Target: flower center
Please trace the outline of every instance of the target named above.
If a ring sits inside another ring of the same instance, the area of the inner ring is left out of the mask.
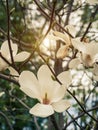
[[[90,63],[91,61],[92,60],[90,55],[86,55],[85,60],[87,63]]]
[[[89,43],[89,38],[86,37],[82,40],[86,43]]]
[[[49,104],[50,101],[49,100],[47,97],[47,93],[45,93],[45,97],[43,99],[43,104]]]

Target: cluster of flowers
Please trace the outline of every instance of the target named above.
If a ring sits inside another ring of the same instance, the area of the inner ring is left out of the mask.
[[[38,99],[38,103],[33,107],[30,109],[30,113],[36,116],[42,117],[46,117],[51,115],[55,112],[54,111],[58,112],[62,112],[69,108],[70,107],[70,103],[66,100],[65,99],[65,95],[67,91],[68,86],[70,85],[72,80],[71,77],[70,71],[65,71],[61,73],[56,77],[54,76],[52,72],[48,67],[47,65],[42,65],[39,69],[36,77],[32,72],[28,71],[24,71],[19,75],[18,72],[11,67],[10,64],[12,64],[11,54],[10,51],[8,41],[6,41],[2,44],[0,52],[0,71],[2,71],[6,69],[10,69],[9,70],[12,75],[13,73],[18,75],[19,77],[18,80],[20,85],[20,89],[31,98]],[[66,44],[62,46],[61,47],[57,53],[57,58],[62,58],[62,59],[69,55],[70,51],[70,49],[77,51],[77,52],[74,59],[72,58],[69,63],[69,68],[71,69],[76,68],[79,64],[83,64],[86,67],[93,67],[92,71],[94,75],[94,79],[98,81],[98,67],[97,63],[98,57],[98,44],[94,42],[90,42],[86,39],[81,40],[81,37],[75,37],[75,33],[74,27],[73,27],[69,25],[65,27],[67,28],[66,29],[72,36],[72,37],[67,33],[62,33],[57,31],[53,31],[52,35],[51,33],[51,37],[55,40],[60,40]],[[11,40],[10,42],[11,44],[12,54],[14,62],[21,62],[27,59],[30,55],[30,53],[23,51],[17,54],[18,48],[17,44],[14,44]],[[98,0],[87,0],[88,4],[89,3],[95,4],[98,3]],[[2,96],[2,92],[1,94],[0,96]]]
[[[20,88],[22,91],[32,98],[34,98],[38,99],[39,104],[38,102],[31,110],[30,108],[30,113],[40,117],[46,117],[53,114],[55,109],[56,112],[62,112],[69,108],[70,104],[69,102],[64,99],[64,98],[67,88],[71,82],[71,75],[69,71],[62,72],[62,73],[57,76],[58,80],[60,80],[61,84],[56,81],[54,76],[50,70],[47,66],[48,65],[43,65],[39,68],[37,76],[37,79],[36,77],[32,72],[28,71],[24,71],[19,75],[18,72],[11,67],[10,67],[11,62],[10,49],[9,51],[8,41],[6,41],[2,44],[1,48],[0,69],[2,71],[6,69],[10,69],[9,70],[12,75],[18,75],[19,77],[18,80],[21,87]],[[27,59],[30,55],[30,53],[23,51],[17,54],[18,48],[17,44],[15,44],[11,41],[10,40],[11,44],[12,52],[14,61],[17,62],[21,62]],[[8,64],[9,62],[10,64]]]
[[[89,42],[89,39],[87,38],[85,38],[82,40],[81,41],[82,37],[75,37],[75,32],[76,32],[74,27],[70,25],[67,25],[66,28],[71,35],[72,37],[68,36],[70,35],[66,33],[62,33],[57,31],[53,31],[53,33],[49,35],[52,35],[48,37],[50,37],[55,40],[60,40],[66,45],[62,45],[57,52],[57,58],[58,58],[62,59],[68,57],[66,56],[70,56],[70,60],[68,64],[70,65],[68,65],[70,69],[76,69],[81,63],[84,67],[85,68],[90,68],[90,69],[93,74],[93,78],[98,81],[98,63],[97,65],[98,61],[98,45],[95,41]],[[74,54],[74,59],[73,57]]]

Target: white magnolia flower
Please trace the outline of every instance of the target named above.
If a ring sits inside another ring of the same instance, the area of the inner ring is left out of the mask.
[[[98,44],[94,42],[86,43],[87,42],[82,42],[81,43],[80,38],[75,38],[77,39],[72,39],[72,44],[75,49],[76,49],[81,53],[81,57],[80,62],[81,60],[83,64],[87,67],[93,66],[94,63],[98,61]]]
[[[58,49],[57,54],[56,53],[57,58],[61,58],[61,59],[65,58],[68,54],[70,48],[69,45],[64,45]]]
[[[17,44],[15,44],[11,41],[10,40],[11,44],[13,58],[15,62],[21,62],[25,60],[29,57],[30,53],[29,53],[25,51],[23,51],[17,54],[18,50],[18,48]],[[3,57],[10,63],[11,63],[11,59],[10,52],[8,44],[8,43],[7,39],[6,41],[2,43],[0,52]],[[0,57],[0,71],[4,70],[10,66]]]
[[[21,87],[20,88],[23,92],[29,96],[29,97],[38,99],[39,103],[38,103],[30,109],[30,113],[36,116],[42,117],[46,117],[51,115],[55,112],[54,111],[58,112],[62,112],[69,108],[70,104],[69,102],[64,99],[65,94],[66,92],[66,88],[71,82],[71,76],[69,72],[70,71],[66,71],[60,74],[59,74],[57,78],[62,82],[62,85],[61,85],[55,80],[54,79],[52,74],[48,67],[46,65],[42,65],[39,69],[37,75],[37,79],[35,76],[32,72],[28,71],[23,71],[20,75],[19,79],[19,83]]]
[[[67,56],[68,55],[71,44],[71,36],[74,37],[75,37],[76,33],[76,32],[75,28],[71,25],[67,25],[65,28],[65,30],[69,33],[64,32],[66,33],[64,33],[57,31],[51,31],[51,34],[50,34],[46,37],[52,40],[58,41],[59,40],[63,42],[64,43],[66,44],[62,46],[58,49],[56,56],[58,58],[63,58]]]
[[[67,56],[69,52],[70,46],[72,45],[71,42],[71,36],[70,38],[69,34],[65,33],[57,32],[59,31],[54,31],[53,33],[56,41],[57,40],[61,40],[66,44],[62,46],[58,49],[57,53],[56,57],[57,55],[57,58],[63,58]],[[67,25],[65,28],[65,30],[69,33],[74,37],[75,37],[76,33],[76,31],[74,27],[70,25]]]
[[[87,3],[91,5],[98,4],[98,0],[86,0]]]

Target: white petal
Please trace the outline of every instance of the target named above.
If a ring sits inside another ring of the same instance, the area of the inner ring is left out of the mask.
[[[61,100],[58,102],[56,102],[52,104],[53,108],[56,112],[63,112],[70,107],[70,103],[66,100]]]
[[[68,25],[65,27],[66,31],[67,29],[69,33],[74,37],[75,37],[76,33],[75,27],[71,25]]]
[[[56,40],[56,41],[60,40],[64,42],[65,42],[65,40],[57,36],[51,35],[53,34],[48,34],[47,38],[50,40]]]
[[[31,109],[30,108],[30,113],[36,116],[41,117],[47,117],[53,114],[54,112],[54,111],[51,105],[46,105],[38,103]]]
[[[7,39],[5,42],[4,41],[1,47],[1,52],[3,56],[7,59],[11,58],[10,57],[10,53],[8,43]],[[13,44],[11,40],[10,39],[11,44],[11,48],[13,53],[13,56],[15,56],[18,50],[18,48],[17,44]]]
[[[96,81],[98,81],[98,75],[96,76],[97,75],[93,75],[93,79]]]
[[[85,46],[86,42],[84,45],[84,43],[80,41],[80,36],[79,38],[71,39],[73,47],[79,51],[85,53],[86,53],[86,48]]]
[[[52,72],[50,71],[47,65],[42,65],[39,69],[37,74],[39,82],[41,85],[41,86],[45,87],[44,86],[48,84],[48,86],[52,86],[54,81],[53,80],[52,78],[53,76]]]
[[[69,71],[65,71],[61,73],[56,77],[61,81],[62,85],[63,84],[67,87],[71,84],[72,78],[72,77]]]
[[[53,86],[48,86],[48,84],[45,84],[45,85],[41,87],[41,96],[43,100],[45,98],[45,94],[47,94],[47,99],[48,99],[50,104],[54,102],[56,102],[62,99],[64,96],[66,92],[66,91],[65,87],[61,86],[58,82],[54,81],[52,85]]]
[[[98,81],[98,75],[96,76],[97,75],[93,75],[93,79],[96,81]]]
[[[67,33],[63,33],[56,31],[53,32],[54,35],[59,37],[63,39],[65,40],[63,41],[67,44],[70,44],[70,39],[68,34]]]
[[[6,69],[9,65],[1,58],[0,59],[0,71],[2,71]]]
[[[57,56],[56,54],[57,58],[61,58],[61,59],[66,57],[68,54],[69,50],[69,46],[65,45],[65,46],[60,47],[58,51],[57,52]]]
[[[86,52],[84,53],[86,53],[93,56],[97,54],[98,52],[98,44],[94,42],[90,42],[92,43],[85,44]],[[92,50],[92,48],[93,48],[93,49]]]
[[[51,103],[56,102],[57,102],[63,98],[65,96],[66,90],[65,86],[53,86],[51,92],[51,98],[50,96]]]
[[[93,74],[98,76],[98,64],[95,63],[93,67],[94,67],[92,70]]]
[[[78,58],[75,58],[71,60],[69,64],[69,68],[74,69],[76,69],[81,62],[80,61]]]
[[[98,44],[94,42],[88,43],[82,42],[81,43],[80,38],[75,38],[77,39],[73,39],[71,40],[72,42],[73,47],[79,51],[83,53],[88,54],[93,56],[98,53]],[[93,49],[92,50],[92,48],[93,48]]]
[[[10,67],[8,67],[9,70],[11,75],[15,76],[19,76],[19,74],[14,68]],[[19,77],[14,77],[17,78]]]
[[[40,87],[38,81],[33,73],[29,71],[24,71],[20,74],[19,79],[19,83],[21,87],[19,88],[29,96],[33,98],[36,98],[40,100]]]
[[[14,58],[15,61],[20,62],[26,60],[30,55],[31,54],[25,51],[18,53]]]

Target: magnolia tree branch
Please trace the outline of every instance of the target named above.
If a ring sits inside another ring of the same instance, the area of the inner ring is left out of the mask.
[[[6,4],[7,10],[6,9],[7,13],[7,35],[9,48],[11,59],[13,65],[15,66],[13,56],[13,51],[11,47],[10,34],[10,15],[9,6],[9,2],[10,1],[6,0]]]
[[[98,120],[96,119],[91,115],[87,112],[83,106],[75,96],[67,89],[68,92],[75,100],[84,112],[96,122],[98,123]]]
[[[0,74],[0,78],[8,81],[13,83],[17,85],[19,85],[18,81],[16,81],[16,80],[11,77],[13,76],[8,76],[1,73]]]
[[[17,43],[18,45],[18,41],[23,47],[29,48],[32,48],[32,45],[28,45],[28,44],[22,41],[19,41],[17,38],[10,36],[10,40],[11,39]],[[1,28],[0,27],[0,32],[6,37],[7,37],[7,33]]]
[[[34,1],[40,10],[43,15],[44,17],[45,15],[45,19],[46,17],[49,21],[50,20],[50,16],[45,12],[41,6],[41,4],[38,0],[34,0]],[[54,18],[54,24],[55,24],[61,28],[62,30],[63,31],[67,33],[72,39],[74,37],[67,31],[57,22],[56,22]]]
[[[68,25],[69,20],[72,10],[74,0],[71,0],[69,6],[67,15],[66,20],[64,26]]]
[[[82,130],[83,130],[85,129],[81,127],[74,118],[67,109],[66,111],[70,117],[74,120],[73,122]]]
[[[19,73],[16,67],[14,66],[12,65],[14,64],[12,64],[4,57],[3,56],[0,52],[0,57],[10,66],[12,67]]]
[[[0,110],[0,114],[3,118],[4,116],[4,120],[5,119],[10,130],[14,130],[10,122],[10,121],[6,115],[1,111]]]
[[[80,118],[86,114],[87,113],[83,112],[82,113],[75,117],[73,117],[73,119],[69,122],[67,123],[63,129],[64,130],[66,130],[67,127],[71,125],[70,124],[74,122],[74,120],[76,120]],[[98,106],[94,107],[88,110],[85,111],[90,112],[98,109]]]
[[[45,38],[51,29],[54,17],[55,13],[56,1],[53,2],[53,7],[52,8],[50,20],[50,24],[46,33],[45,36]]]
[[[91,26],[96,15],[98,11],[98,4],[97,6],[94,13],[91,14],[90,21],[83,35],[81,39],[82,42],[88,32]]]

